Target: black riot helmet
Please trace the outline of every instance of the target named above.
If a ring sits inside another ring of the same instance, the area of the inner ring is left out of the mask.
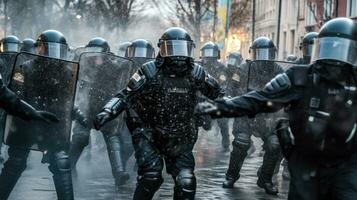
[[[168,29],[163,33],[163,34],[159,40],[158,44],[159,50],[159,55],[162,57],[172,57],[179,58],[177,57],[186,58],[193,58],[193,50],[195,46],[195,45],[187,31],[181,28],[177,27],[173,27]]]
[[[131,42],[124,42],[120,44],[119,47],[118,52],[118,56],[124,57],[128,57],[127,52],[128,47],[131,45]]]
[[[356,23],[352,20],[348,18],[340,17],[342,18],[336,18],[329,21],[322,26],[315,42],[312,54],[312,62],[320,61],[325,62],[332,62],[336,64],[348,64],[353,66],[357,66],[357,27]]]
[[[276,54],[276,48],[272,40],[266,37],[260,37],[256,39],[255,39],[249,50],[250,55],[252,60],[275,60]]]
[[[22,41],[22,45],[20,51],[21,52],[26,52],[34,54],[35,53],[36,41],[30,38],[27,38]]]
[[[309,32],[304,36],[300,45],[300,49],[302,52],[304,60],[308,61],[308,63],[310,62],[311,58],[311,57],[314,41],[317,38],[318,34],[317,32]]]
[[[241,64],[243,60],[243,59],[240,53],[238,52],[231,52],[227,57],[227,65],[229,65],[236,66]]]
[[[298,59],[296,55],[292,54],[291,54],[286,57],[286,61],[290,62],[294,62]]]
[[[207,42],[201,47],[200,52],[200,58],[211,58],[220,59],[220,50],[218,45],[212,42]]]
[[[0,42],[1,47],[0,52],[18,52],[20,47],[20,41],[17,37],[13,35],[9,35],[9,36],[4,37]]]
[[[143,39],[139,39],[132,41],[130,45],[127,48],[127,56],[131,58],[154,58],[155,54],[155,50],[151,42],[147,40]]]
[[[104,38],[99,37],[95,37],[91,39],[86,46],[86,49],[90,49],[92,53],[93,52],[104,52],[109,53],[110,51],[110,47],[108,43]]]
[[[54,30],[47,30],[43,32],[42,32],[38,38],[36,42],[37,53],[44,56],[61,59],[67,59],[68,47],[66,40],[64,36],[61,32]]]

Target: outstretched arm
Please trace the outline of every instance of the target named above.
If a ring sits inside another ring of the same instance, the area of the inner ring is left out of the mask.
[[[139,94],[139,93],[144,86],[147,81],[147,77],[143,73],[142,69],[139,69],[131,78],[128,83],[126,88],[121,90],[120,92],[105,105],[102,110],[96,117],[94,123],[94,125],[95,129],[99,130],[105,123],[112,120],[118,116],[126,109],[128,104],[131,104],[136,95]]]
[[[278,75],[267,84],[263,90],[259,91],[253,91],[243,95],[239,96],[226,100],[218,100],[213,103],[202,103],[196,108],[196,112],[200,114],[208,114],[212,116],[217,118],[222,117],[235,117],[246,116],[253,117],[259,113],[275,112],[294,101],[299,99],[302,97],[301,92],[302,88],[298,88],[293,86],[288,75],[285,73]]]

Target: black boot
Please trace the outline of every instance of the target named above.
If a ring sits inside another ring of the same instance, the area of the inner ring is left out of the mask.
[[[266,193],[269,194],[275,195],[279,192],[278,191],[277,187],[273,185],[272,179],[277,164],[280,160],[281,156],[280,146],[279,145],[278,140],[275,135],[273,135],[265,142],[264,146],[266,147],[266,151],[263,158],[263,163],[259,171],[258,172],[258,178],[257,185],[262,188],[264,188]]]
[[[243,143],[236,140],[232,142],[233,146],[233,149],[230,156],[229,167],[226,174],[226,179],[223,183],[223,188],[233,188],[234,183],[239,179],[240,175],[239,173],[242,167],[244,161],[247,155],[247,151],[249,148],[249,143],[244,143],[247,145],[243,145]]]

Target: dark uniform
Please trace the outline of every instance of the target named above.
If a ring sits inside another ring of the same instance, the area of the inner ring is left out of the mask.
[[[215,78],[216,78],[221,86],[226,89],[227,87],[227,83],[229,75],[226,66],[222,63],[217,60],[220,59],[220,51],[218,45],[213,43],[214,42],[206,42],[201,48],[201,53],[200,57],[201,59],[202,65],[205,69],[210,74]],[[229,150],[230,141],[229,138],[229,134],[228,119],[218,119],[217,122],[222,138],[222,139],[221,143],[223,152],[228,152]]]
[[[138,184],[133,198],[139,200],[151,199],[159,188],[163,181],[161,174],[165,163],[167,171],[175,179],[174,199],[194,199],[196,188],[196,179],[194,173],[195,163],[192,150],[197,139],[198,131],[195,122],[193,110],[197,102],[197,91],[200,91],[211,100],[223,95],[222,90],[215,79],[211,76],[200,66],[193,63],[192,54],[194,44],[186,31],[180,28],[170,28],[164,33],[159,42],[160,52],[156,60],[145,64],[134,74],[128,84],[127,88],[118,93],[104,108],[95,121],[95,127],[99,128],[108,121],[113,119],[126,109],[128,117],[127,124],[132,136],[138,168]]]
[[[9,148],[8,150],[9,158],[5,163],[0,178],[0,195],[1,199],[7,199],[16,183],[25,169],[30,149],[33,145],[37,145],[38,149],[44,152],[43,163],[49,163],[49,169],[52,173],[58,199],[65,200],[69,200],[73,199],[73,191],[69,159],[66,151],[68,147],[66,135],[62,133],[66,118],[50,127],[44,126],[34,126],[30,129],[24,129],[23,132],[24,137],[15,134],[13,137],[9,138]],[[63,84],[71,81],[72,75],[69,68],[65,66],[55,66],[56,63],[39,62],[38,60],[32,60],[24,63],[20,68],[26,75],[23,79],[25,84],[18,87],[25,88],[26,93],[22,94],[25,98],[30,97],[36,97],[33,103],[40,107],[45,107],[54,110],[62,109],[60,118],[65,118],[65,110],[71,107],[73,102],[65,97],[73,96],[73,94],[67,94],[63,92],[61,97],[57,98],[55,104],[50,97],[59,94],[51,94],[52,90],[48,90],[48,85],[38,81],[47,79],[47,77],[53,77],[50,81],[52,87],[67,87]],[[48,57],[63,58],[67,49],[67,43],[62,33],[54,30],[49,30],[42,33],[38,39],[38,43],[39,53]],[[18,127],[23,127],[23,121],[17,120],[13,122]],[[51,64],[51,70],[44,72],[43,71],[48,69],[43,65]],[[63,88],[58,90],[70,92],[70,88]],[[39,140],[39,143],[34,144],[34,140]],[[62,104],[64,107],[57,107]]]
[[[8,85],[9,79],[13,65],[15,60],[16,54],[19,50],[20,46],[20,42],[18,38],[17,37],[13,35],[9,35],[2,39],[1,38],[0,45],[1,49],[0,50],[0,72],[3,78],[2,78],[5,85],[6,86]],[[3,135],[3,132],[5,129],[6,112],[2,109],[0,109],[0,162],[1,164],[4,160],[4,159],[1,155],[1,151]]]
[[[109,59],[110,49],[108,42],[104,38],[95,37],[89,41],[84,52],[98,52],[108,53],[108,56],[97,54],[96,59],[90,60],[89,66],[94,66],[106,68],[106,70],[100,71],[93,70],[87,74],[89,80],[95,82],[97,86],[89,86],[90,89],[87,95],[90,97],[88,100],[86,111],[82,110],[84,117],[89,121],[94,121],[94,113],[99,112],[99,110],[102,107],[103,99],[117,92],[115,90],[117,82],[108,81],[108,77],[118,76],[112,72],[116,72],[116,64]],[[125,171],[124,162],[122,156],[124,150],[120,136],[120,132],[117,131],[118,128],[124,128],[122,127],[114,127],[114,125],[102,131],[105,141],[114,179],[117,186],[124,185],[129,178],[129,175]],[[89,143],[91,126],[84,126],[84,123],[75,123],[73,130],[72,140],[70,150],[71,166],[74,170],[78,160],[83,150]],[[103,84],[101,88],[96,87],[101,84]]]
[[[259,113],[266,112],[274,112],[284,107],[288,109],[290,130],[278,133],[284,154],[288,160],[291,177],[289,199],[309,200],[322,199],[347,200],[357,199],[357,139],[356,132],[357,114],[356,70],[354,69],[357,64],[355,57],[357,53],[356,47],[357,41],[357,28],[355,23],[347,18],[336,18],[326,23],[321,29],[312,59],[313,63],[309,66],[300,66],[291,68],[285,73],[279,75],[269,82],[263,90],[255,91],[224,101],[220,101],[213,104],[207,103],[198,107],[198,112],[207,113],[217,117],[231,117],[248,116],[252,117]]]
[[[274,135],[276,115],[268,114],[263,114],[254,119],[250,119],[247,117],[237,118],[233,125],[233,129],[234,141],[232,142],[233,148],[230,159],[229,167],[226,176],[226,180],[223,184],[223,187],[228,188],[232,188],[234,183],[239,179],[240,175],[239,173],[244,161],[247,156],[247,152],[251,145],[251,137],[253,134],[263,140],[265,153],[262,166],[258,173],[258,186],[264,188],[268,194],[276,194],[278,191],[272,182],[272,178],[276,164],[276,163],[280,161],[280,147],[278,142],[278,138]],[[235,77],[232,82],[234,89],[230,89],[236,91],[236,95],[240,95],[246,92],[248,71],[256,78],[252,79],[249,79],[249,85],[256,86],[269,82],[271,78],[283,72],[283,69],[277,64],[270,60],[274,60],[276,50],[272,41],[265,37],[260,37],[254,41],[250,50],[252,57],[254,61],[249,61],[241,66],[235,75]],[[239,82],[234,81],[234,79],[239,79]]]

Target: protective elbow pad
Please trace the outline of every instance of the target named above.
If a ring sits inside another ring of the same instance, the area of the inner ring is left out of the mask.
[[[123,99],[116,97],[114,97],[104,106],[103,110],[110,111],[110,115],[111,114],[115,116],[119,115],[126,107],[127,104],[126,103]]]

